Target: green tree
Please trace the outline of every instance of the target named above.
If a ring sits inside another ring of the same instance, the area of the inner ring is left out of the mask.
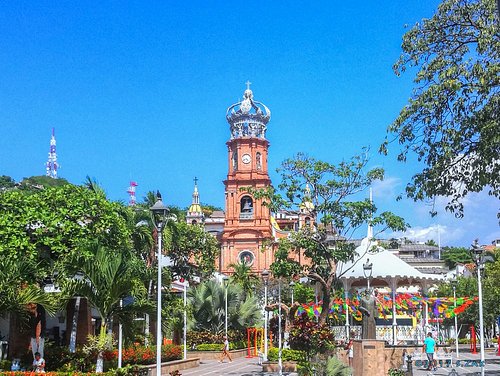
[[[496,321],[499,314],[498,307],[500,303],[500,288],[498,282],[500,275],[500,251],[496,250],[493,254],[495,261],[486,263],[484,271],[482,274],[483,296],[483,312],[486,332]],[[477,269],[473,268],[471,277],[459,277],[456,289],[456,293],[457,297],[478,297],[477,276]],[[476,324],[479,322],[479,310],[477,302],[462,313],[458,315],[458,322],[463,325]],[[449,297],[453,296],[453,291],[450,283],[440,283],[436,296],[445,296]],[[450,319],[448,324],[453,324]]]
[[[406,161],[409,152],[414,152],[419,160],[425,162],[425,167],[414,176],[406,188],[407,195],[416,200],[440,195],[450,197],[446,208],[458,216],[463,216],[463,198],[470,192],[478,192],[487,187],[490,194],[499,197],[500,191],[500,165],[497,158],[500,153],[500,81],[500,52],[499,21],[494,0],[443,0],[433,17],[418,23],[403,36],[402,54],[393,67],[397,75],[416,67],[415,88],[409,102],[401,111],[398,117],[388,128],[389,137],[380,148],[381,153],[387,153],[388,142],[397,141],[402,147],[397,160]]]
[[[28,178],[24,178],[19,184],[19,189],[29,191],[35,191],[47,188],[54,187],[60,187],[64,185],[71,184],[65,179],[61,178],[55,179],[48,176],[43,175],[41,176],[33,176]]]
[[[3,175],[1,175],[0,178],[0,190],[10,189],[15,187],[16,185],[16,183],[14,179],[9,176]]]
[[[225,287],[214,280],[209,280],[189,290],[188,294],[192,308],[193,315],[195,322],[195,329],[209,331],[214,334],[219,334],[223,333],[225,325]],[[255,296],[248,296],[243,299],[243,292],[240,286],[229,283],[227,290],[228,320],[228,329],[243,330],[249,327],[254,327],[261,320],[261,314],[258,308],[258,303]]]
[[[100,332],[98,342],[104,344],[108,343],[107,337],[114,319],[124,324],[125,329],[131,327],[133,318],[136,313],[153,311],[153,307],[147,302],[147,292],[140,278],[142,266],[129,250],[125,249],[116,250],[107,248],[95,241],[88,244],[80,256],[75,257],[74,262],[75,278],[70,278],[63,282],[64,292],[69,299],[76,295],[86,298],[91,306],[97,310],[101,320]],[[96,372],[102,372],[103,362],[103,351],[99,350],[96,368]],[[132,298],[132,303],[125,305],[121,301]]]
[[[355,231],[369,222],[381,231],[390,228],[394,230],[404,230],[406,225],[403,219],[389,212],[383,212],[376,216],[376,208],[368,199],[356,200],[357,195],[364,190],[375,180],[383,178],[383,169],[377,168],[366,171],[368,160],[365,153],[335,165],[299,154],[294,158],[285,160],[279,170],[282,180],[279,187],[285,193],[284,197],[272,189],[256,191],[251,191],[257,199],[261,199],[275,211],[283,208],[308,210],[311,218],[322,222],[319,226],[303,226],[299,231],[290,233],[288,237],[280,240],[276,246],[275,257],[271,269],[275,277],[289,277],[295,274],[303,273],[320,284],[322,292],[322,313],[319,320],[320,325],[326,322],[331,305],[331,297],[338,280],[337,267],[338,263],[353,260],[362,255],[357,255],[353,244],[348,241]],[[309,262],[301,265],[289,257],[300,250]]]
[[[202,227],[190,225],[183,222],[177,222],[173,224],[171,232],[165,232],[166,239],[165,246],[166,252],[172,261],[173,265],[169,269],[174,277],[181,277],[190,280],[194,276],[204,277],[211,276],[215,270],[215,261],[219,254],[219,246],[215,237],[208,233],[206,233]]]
[[[463,264],[472,263],[473,261],[468,248],[462,247],[443,247],[442,258],[445,262],[447,267],[451,269],[455,268],[458,263]]]
[[[0,259],[0,316],[5,317],[9,314],[15,315],[23,321],[27,320],[29,313],[29,306],[33,304],[39,304],[43,306],[47,312],[53,314],[56,306],[55,300],[41,288],[33,278],[37,265],[27,260],[6,258],[4,257]]]
[[[251,267],[247,263],[240,262],[236,263],[228,264],[228,267],[233,269],[233,273],[230,278],[233,282],[241,287],[245,295],[253,295],[255,288],[259,285],[260,281],[258,276],[252,273]]]
[[[26,259],[40,264],[36,271],[36,280],[41,281],[44,277],[54,275],[56,269],[58,277],[63,277],[69,259],[81,251],[82,245],[92,239],[97,239],[104,245],[114,248],[127,247],[130,241],[130,231],[122,214],[123,208],[121,204],[108,201],[103,194],[92,191],[85,187],[66,184],[62,186],[46,188],[34,191],[25,191],[16,189],[0,192],[0,256],[16,259]]]
[[[201,205],[203,214],[204,214],[205,218],[210,216],[214,211],[222,211],[223,209],[217,206],[202,203]]]
[[[425,245],[431,246],[438,247],[438,244],[432,239],[428,240],[425,243]]]
[[[315,297],[315,293],[314,288],[311,287],[306,284],[299,283],[295,283],[294,287],[294,297],[295,301],[301,304],[308,304],[312,302],[314,302]]]

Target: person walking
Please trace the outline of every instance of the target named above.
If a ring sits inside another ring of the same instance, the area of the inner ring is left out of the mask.
[[[436,362],[434,359],[434,354],[435,350],[436,342],[433,337],[431,332],[429,332],[425,340],[424,341],[423,350],[426,354],[428,361],[428,366],[427,370],[434,370],[434,372],[437,368],[436,366]]]
[[[353,368],[353,340],[355,335],[355,331],[351,331],[349,340],[345,348],[347,353],[349,363],[349,367]]]
[[[228,358],[231,363],[232,361],[229,351],[230,345],[229,347],[229,342],[227,336],[224,336],[224,342],[221,356],[219,362],[222,363],[226,356]]]

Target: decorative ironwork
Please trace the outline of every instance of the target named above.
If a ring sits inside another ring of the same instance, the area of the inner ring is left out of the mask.
[[[270,120],[271,114],[270,110],[264,104],[253,99],[253,93],[249,87],[251,82],[247,82],[247,89],[245,90],[243,100],[231,106],[227,109],[226,118],[230,125],[231,139],[245,137],[252,137],[265,139],[265,135],[267,128],[267,124]]]

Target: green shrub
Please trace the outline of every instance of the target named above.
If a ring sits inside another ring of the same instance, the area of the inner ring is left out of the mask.
[[[0,363],[0,370],[9,371],[11,368],[12,362],[9,360],[1,360]]]
[[[204,343],[197,345],[195,348],[196,351],[221,351],[223,347],[223,343]],[[230,350],[243,349],[247,347],[247,344],[243,341],[237,341],[235,342],[230,342]]]
[[[204,343],[196,346],[196,350],[199,351],[221,351],[223,347],[223,345],[221,344],[216,344],[210,343],[212,344]]]
[[[201,344],[209,344],[220,343],[222,347],[224,334],[214,334],[210,332],[204,331],[188,331],[187,338],[188,348],[196,347]],[[246,347],[247,336],[244,332],[233,330],[228,330],[228,337],[230,344],[238,342],[240,343],[242,342],[246,344],[242,346],[236,348],[242,348]]]
[[[404,376],[406,375],[405,371],[400,370],[395,368],[391,368],[390,370],[389,368],[388,375],[391,376]]]
[[[351,375],[351,371],[350,367],[346,366],[342,361],[335,357],[329,357],[326,364],[326,376],[347,376]]]
[[[306,361],[306,354],[304,351],[298,350],[287,349],[283,349],[282,352],[282,361],[295,361],[301,363]],[[278,348],[272,347],[274,348],[269,349],[268,354],[268,360],[273,361],[277,361],[278,359]]]

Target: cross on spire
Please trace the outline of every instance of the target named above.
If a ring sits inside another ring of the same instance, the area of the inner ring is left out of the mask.
[[[195,178],[193,179],[195,184],[196,186],[197,184],[198,178],[197,177],[193,177]]]
[[[252,84],[248,79],[246,83],[245,83],[247,86],[247,90],[250,90],[250,85]]]

